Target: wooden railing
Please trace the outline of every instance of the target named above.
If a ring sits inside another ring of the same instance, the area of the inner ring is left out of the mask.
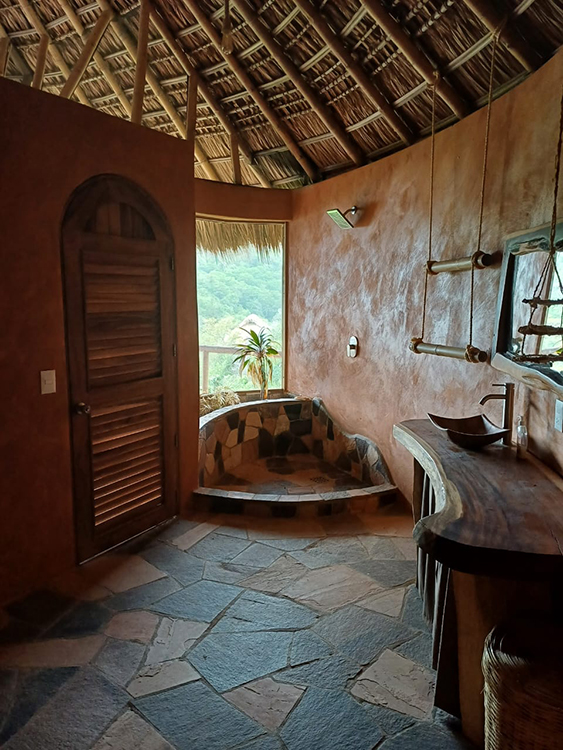
[[[237,351],[237,347],[204,345],[200,345],[199,350],[202,354],[202,370],[201,389],[202,393],[207,393],[209,388],[209,354],[229,354],[234,355]],[[281,357],[282,353],[280,352],[276,357]]]

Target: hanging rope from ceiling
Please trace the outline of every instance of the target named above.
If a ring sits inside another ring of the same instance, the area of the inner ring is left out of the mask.
[[[424,283],[421,334],[411,339],[410,349],[417,354],[424,353],[463,359],[471,363],[478,363],[486,361],[488,357],[487,353],[473,345],[474,323],[475,269],[489,267],[493,262],[493,255],[481,252],[489,145],[495,66],[499,36],[503,28],[499,28],[493,36],[493,41],[489,79],[486,121],[479,207],[479,213],[476,251],[469,257],[453,260],[433,261],[433,226],[434,204],[435,160],[436,114],[436,90],[439,83],[439,72],[435,71],[432,89],[432,111],[429,190],[430,194],[429,209],[428,251]],[[468,343],[466,347],[452,347],[424,342],[426,327],[429,276],[443,271],[462,271],[470,269],[470,297]]]
[[[547,257],[542,269],[531,299],[525,299],[522,303],[530,305],[530,316],[527,324],[518,328],[523,337],[520,355],[516,355],[515,359],[525,361],[542,362],[546,363],[563,360],[563,307],[559,326],[536,324],[533,319],[538,309],[542,309],[542,319],[549,307],[563,305],[563,282],[557,264],[556,253],[559,249],[555,241],[557,225],[557,209],[561,167],[563,136],[563,86],[562,88],[560,106],[558,135],[554,167],[553,188],[553,199],[548,252]],[[536,354],[526,354],[525,349],[527,335],[561,335],[561,349],[554,353]],[[551,299],[551,287],[554,275],[557,282],[561,299]]]

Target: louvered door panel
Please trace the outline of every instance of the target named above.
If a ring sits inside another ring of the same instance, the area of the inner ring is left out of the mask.
[[[105,176],[92,182],[91,191],[82,188],[68,211],[63,228],[63,250],[73,456],[73,468],[78,559],[84,561],[123,542],[172,517],[177,511],[177,417],[174,272],[171,257],[173,246],[166,221],[147,195],[120,178]]]
[[[98,387],[160,376],[162,363],[161,340],[159,260],[154,258],[131,258],[87,252],[83,270],[85,301],[85,320],[87,347],[87,376],[90,387]]]
[[[123,521],[125,515],[142,507],[146,509],[162,504],[164,493],[163,440],[163,419],[161,398],[114,407],[98,409],[93,412],[90,419],[91,429],[94,520],[96,527],[112,521]]]

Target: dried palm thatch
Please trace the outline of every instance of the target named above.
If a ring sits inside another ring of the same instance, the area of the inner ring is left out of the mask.
[[[237,393],[229,389],[223,389],[213,393],[205,393],[200,395],[200,404],[199,413],[200,417],[218,409],[224,408],[224,407],[240,403],[240,398]]]
[[[260,223],[225,221],[206,219],[196,219],[196,246],[198,251],[205,251],[220,255],[226,255],[254,248],[262,257],[281,252],[283,245],[285,228],[283,224],[275,223]]]
[[[501,40],[494,78],[495,96],[504,93],[550,57],[563,42],[563,6],[560,0],[230,0],[233,54],[224,54],[220,42],[226,0],[0,0],[0,74],[29,85],[35,72],[44,33],[51,41],[40,87],[58,95],[81,54],[87,37],[105,7],[116,12],[72,97],[112,116],[129,118],[134,87],[136,50],[141,5],[151,1],[147,80],[142,107],[142,124],[177,137],[185,137],[187,74],[199,77],[196,128],[196,176],[229,182],[235,179],[232,155],[233,134],[239,140],[242,184],[292,188],[380,157],[428,134],[431,117],[430,87],[438,70],[441,83],[437,107],[438,127],[447,125],[485,103],[493,34],[498,31]],[[3,63],[5,46],[9,44],[7,63]]]

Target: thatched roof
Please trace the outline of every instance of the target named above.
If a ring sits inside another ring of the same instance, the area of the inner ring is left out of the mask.
[[[241,251],[254,249],[262,256],[267,256],[273,253],[281,252],[284,240],[284,225],[279,223],[267,223],[228,221],[198,218],[196,222],[196,245],[197,249],[221,255],[227,255]]]
[[[187,93],[187,70],[199,79],[196,130],[196,175],[232,182],[231,142],[236,137],[242,158],[242,183],[294,187],[378,158],[428,134],[431,120],[431,84],[436,69],[441,74],[436,116],[443,126],[482,106],[486,97],[493,32],[499,29],[501,40],[494,80],[496,95],[510,89],[551,56],[563,41],[563,5],[560,0],[230,0],[234,54],[224,54],[220,46],[225,0],[153,0],[149,37],[149,67],[142,114],[143,124],[174,136],[184,135]],[[42,89],[59,94],[103,8],[111,7],[115,14],[72,97],[109,114],[128,119],[134,82],[140,2],[131,0],[0,0],[0,73],[2,65],[2,36],[11,40],[6,76],[29,84],[34,72],[43,31],[51,38]]]

